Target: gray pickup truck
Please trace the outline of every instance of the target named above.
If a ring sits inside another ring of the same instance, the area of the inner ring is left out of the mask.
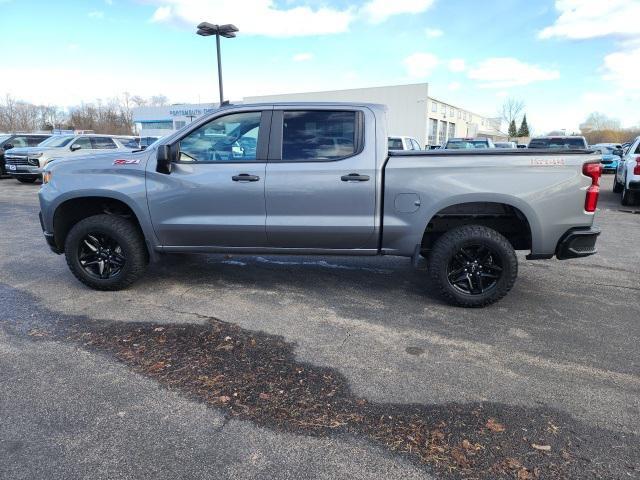
[[[117,290],[129,286],[142,275],[147,263],[165,252],[229,252],[241,254],[393,255],[411,258],[415,266],[425,257],[431,281],[449,302],[470,307],[487,305],[501,299],[515,284],[518,266],[515,250],[529,250],[528,259],[573,258],[594,254],[598,230],[592,227],[599,189],[600,157],[585,150],[502,150],[389,152],[385,106],[380,105],[331,103],[289,103],[225,106],[140,151],[85,156],[49,163],[44,170],[40,197],[42,229],[53,252],[65,255],[69,268],[80,281],[98,290]]]

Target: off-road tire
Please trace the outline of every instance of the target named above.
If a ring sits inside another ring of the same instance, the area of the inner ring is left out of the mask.
[[[128,219],[114,215],[100,214],[83,219],[73,226],[65,239],[65,256],[69,268],[76,278],[86,285],[95,290],[110,291],[122,290],[128,287],[142,276],[148,263],[148,254],[143,236],[138,227]],[[107,235],[116,241],[121,247],[125,262],[121,270],[116,276],[106,279],[99,279],[87,273],[80,263],[79,254],[80,243],[89,234],[95,233]]]
[[[502,235],[496,231],[485,226],[473,225],[468,225],[455,228],[443,234],[435,243],[429,257],[428,268],[432,283],[436,286],[441,294],[448,302],[458,306],[467,307],[483,307],[496,302],[504,297],[512,288],[517,278],[518,264],[515,252],[509,241]],[[502,273],[493,286],[482,293],[474,294],[463,293],[455,288],[448,280],[448,267],[454,256],[460,249],[473,245],[479,245],[484,246],[494,252],[502,267]]]

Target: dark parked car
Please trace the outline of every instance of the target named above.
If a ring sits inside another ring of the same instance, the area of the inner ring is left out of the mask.
[[[28,147],[37,146],[37,145],[51,136],[50,134],[7,134],[5,135],[0,135],[0,176],[3,176],[7,174],[5,164],[5,158],[4,153],[5,151],[15,147]]]
[[[539,149],[588,149],[588,145],[584,136],[548,136],[546,137],[538,137],[531,139],[528,148]]]

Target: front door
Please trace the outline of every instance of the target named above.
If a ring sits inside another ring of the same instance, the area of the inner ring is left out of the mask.
[[[266,155],[271,112],[249,111],[220,116],[192,131],[179,140],[179,161],[173,164],[171,174],[163,174],[155,171],[155,162],[151,161],[147,177],[148,204],[155,231],[163,247],[264,247],[266,243],[265,222],[266,218],[264,192]]]
[[[376,167],[375,128],[373,117],[368,110],[340,110],[311,109],[307,110],[274,110],[266,187],[267,235],[269,246],[281,248],[326,249],[363,249],[376,248]]]

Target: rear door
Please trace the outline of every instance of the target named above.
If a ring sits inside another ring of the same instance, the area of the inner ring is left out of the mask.
[[[274,111],[266,179],[267,238],[269,246],[281,248],[325,249],[368,249],[377,247],[376,226],[376,162],[375,117],[368,109],[333,109],[323,108],[297,109],[278,108]]]
[[[271,111],[258,110],[223,114],[185,134],[175,146],[179,146],[179,162],[172,164],[172,172],[168,175],[155,172],[155,162],[148,162],[154,166],[147,173],[147,192],[149,208],[154,229],[162,244],[169,247],[266,247],[265,219],[265,169],[267,157]]]

